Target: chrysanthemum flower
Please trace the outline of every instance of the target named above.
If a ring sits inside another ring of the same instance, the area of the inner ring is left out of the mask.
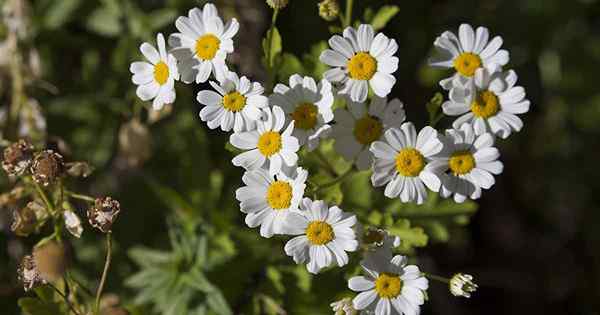
[[[246,186],[240,188],[236,190],[236,198],[240,203],[240,210],[247,214],[245,220],[246,224],[252,228],[256,227],[260,225],[260,235],[268,238],[275,234],[283,234],[286,220],[290,212],[298,210],[299,203],[302,199],[306,185],[305,184],[308,174],[306,170],[299,168],[295,169],[293,176],[280,172],[274,176],[270,175],[267,170],[260,168],[255,170],[245,172],[242,179]]]
[[[354,251],[358,248],[358,242],[352,227],[356,224],[357,220],[355,216],[343,211],[336,206],[329,208],[324,201],[313,201],[308,198],[304,198],[300,206],[301,211],[297,213],[291,213],[288,217],[286,234],[298,235],[287,242],[284,249],[287,255],[292,257],[296,263],[307,263],[307,270],[314,274],[318,273],[321,269],[330,265],[334,262],[339,266],[347,265],[349,259],[346,253]]]
[[[464,86],[455,86],[449,93],[450,100],[442,105],[443,112],[447,115],[454,116],[460,116],[453,122],[453,126],[456,130],[465,123],[471,124],[478,136],[488,131],[499,137],[506,138],[514,131],[519,132],[523,126],[523,121],[516,115],[528,112],[530,105],[530,101],[526,99],[525,91],[523,87],[515,85],[517,81],[517,74],[511,70],[504,72],[490,72],[485,69],[478,69],[475,73],[473,84],[468,84]]]
[[[149,62],[133,62],[130,67],[130,72],[133,73],[132,82],[138,86],[136,93],[139,98],[144,101],[148,101],[154,99],[152,105],[155,110],[160,110],[166,104],[170,104],[174,102],[176,97],[174,86],[174,81],[179,79],[179,74],[177,68],[177,62],[174,56],[166,52],[165,41],[163,36],[160,32],[157,36],[157,40],[158,52],[150,43],[143,43],[140,47],[141,52]]]
[[[293,134],[299,141],[300,145],[307,145],[309,152],[318,146],[320,138],[327,136],[331,128],[328,123],[332,121],[334,116],[332,110],[334,99],[331,83],[324,79],[317,84],[314,79],[308,76],[304,77],[294,73],[289,79],[289,87],[283,84],[277,84],[274,89],[274,93],[270,97],[270,103],[273,105],[281,106],[286,115],[290,115],[290,121],[294,121],[294,130]]]
[[[233,72],[229,72],[220,80],[220,84],[211,80],[210,84],[217,92],[206,90],[200,91],[197,96],[197,101],[205,106],[200,112],[200,117],[202,121],[206,121],[209,128],[214,129],[220,126],[223,131],[229,131],[233,128],[234,132],[247,131],[255,129],[256,121],[260,119],[262,114],[261,109],[268,106],[268,98],[262,95],[265,90],[259,82],[252,82],[243,75],[240,79],[237,74]]]
[[[282,133],[282,130],[285,124],[285,116],[283,110],[277,106],[263,110],[264,117],[263,120],[257,121],[257,129],[252,131],[242,132],[236,132],[230,136],[230,143],[237,148],[247,151],[238,155],[233,158],[232,162],[235,166],[239,166],[249,170],[254,170],[264,166],[269,168],[269,175],[274,175],[280,172],[283,164],[290,166],[296,165],[298,159],[297,152],[299,149],[298,139],[292,136],[294,125],[292,121]]]
[[[337,109],[334,113],[336,123],[333,127],[332,131],[332,135],[335,139],[334,149],[348,161],[354,161],[359,170],[366,170],[371,166],[372,160],[372,155],[368,147],[375,141],[380,140],[386,130],[393,126],[399,126],[405,119],[405,112],[403,108],[403,103],[396,99],[394,99],[388,103],[385,98],[374,97],[368,108],[364,103],[349,102],[346,109]]]
[[[438,138],[436,130],[428,126],[424,128],[417,134],[413,124],[408,122],[401,125],[400,129],[392,128],[385,132],[383,141],[376,141],[369,147],[374,156],[374,170],[371,180],[374,187],[386,185],[384,196],[391,198],[399,197],[404,202],[415,202],[419,204],[423,203],[427,195],[426,187],[433,191],[438,192],[441,184],[436,170],[430,162],[433,156],[442,151],[443,145]]]
[[[407,260],[405,256],[397,255],[390,259],[386,259],[382,256],[369,255],[360,263],[366,276],[360,276],[352,277],[348,282],[348,287],[355,292],[360,292],[353,300],[354,309],[361,310],[374,311],[374,315],[389,315],[394,314],[417,315],[420,311],[420,305],[424,304],[425,296],[424,292],[428,289],[428,280],[422,275],[417,266],[413,265],[407,265]]]
[[[356,31],[353,27],[348,27],[343,31],[343,36],[335,35],[330,38],[329,44],[332,49],[324,50],[320,56],[320,61],[334,68],[324,72],[324,77],[331,82],[341,84],[342,88],[338,93],[348,95],[354,102],[363,102],[367,99],[369,85],[377,96],[386,97],[390,92],[396,81],[392,74],[398,69],[398,58],[394,56],[398,48],[396,41],[387,37],[383,33],[379,33],[375,36],[371,25],[361,24]]]
[[[225,62],[227,54],[234,52],[232,37],[238,32],[239,24],[235,18],[229,21],[225,25],[219,16],[216,7],[210,3],[206,3],[201,11],[198,7],[190,10],[187,17],[183,16],[179,17],[174,24],[180,33],[174,33],[169,36],[169,44],[172,48],[171,52],[177,59],[182,81],[186,83],[190,83],[194,81],[198,83],[206,82],[211,74],[214,73],[215,77],[219,78],[227,73],[228,69]]]
[[[489,41],[489,32],[487,28],[479,26],[475,32],[469,24],[460,24],[458,37],[453,33],[449,31],[444,32],[441,36],[437,37],[434,43],[435,48],[438,55],[430,59],[429,64],[435,67],[452,68],[456,70],[455,74],[449,78],[440,81],[440,85],[446,90],[450,90],[454,84],[463,84],[471,79],[475,75],[475,71],[480,68],[486,68],[493,71],[507,64],[509,60],[509,52],[501,48],[503,41],[499,35]]]
[[[503,169],[503,164],[498,159],[500,155],[499,151],[494,146],[494,137],[488,133],[476,136],[471,125],[465,124],[459,129],[447,130],[444,141],[444,148],[442,152],[435,157],[432,163],[434,168],[442,172],[441,177],[442,187],[440,191],[441,196],[446,198],[454,195],[454,200],[459,203],[465,202],[466,198],[477,199],[481,196],[481,189],[489,189],[495,182],[493,174],[497,175],[501,173]]]

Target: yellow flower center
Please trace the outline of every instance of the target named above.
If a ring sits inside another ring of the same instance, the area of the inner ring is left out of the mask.
[[[306,229],[306,235],[310,243],[314,245],[322,245],[328,243],[334,239],[334,235],[333,228],[327,223],[323,221],[314,221],[310,222]]]
[[[289,208],[291,204],[292,196],[292,188],[290,184],[286,182],[282,181],[274,181],[269,187],[267,191],[267,201],[271,208],[276,209],[276,210]]]
[[[160,85],[162,85],[166,83],[169,77],[169,69],[166,63],[165,63],[161,61],[155,65],[154,68],[154,78],[156,82]]]
[[[478,55],[468,52],[466,52],[459,55],[454,61],[454,66],[455,70],[464,76],[468,77],[472,77],[477,69],[480,67],[482,63],[480,58]]]
[[[212,34],[208,33],[198,38],[196,42],[195,51],[197,56],[204,60],[212,60],[215,56],[220,46],[220,41],[218,37]]]
[[[348,71],[351,78],[357,80],[367,80],[371,79],[377,70],[377,63],[376,59],[372,57],[369,53],[364,52],[360,52],[356,54],[348,61],[347,66]]]
[[[471,111],[476,117],[480,117],[486,119],[495,115],[499,110],[499,103],[498,98],[493,92],[489,91],[484,91],[479,93],[473,101],[471,105]]]
[[[458,151],[453,153],[449,160],[449,167],[452,172],[456,175],[463,175],[469,173],[475,166],[475,160],[471,152],[467,150],[462,151]]]
[[[223,105],[224,108],[232,112],[238,112],[242,110],[246,104],[246,97],[245,97],[238,92],[236,91],[234,92],[228,93],[228,94],[224,96],[222,101]]]
[[[375,290],[381,298],[388,298],[388,299],[397,297],[401,293],[402,285],[402,281],[398,275],[390,273],[381,273],[378,277],[375,282]]]
[[[368,145],[377,140],[381,137],[383,131],[383,127],[380,121],[375,117],[367,115],[366,116],[356,121],[354,129],[354,136],[358,142],[364,145]]]
[[[264,133],[260,136],[257,147],[262,155],[269,157],[276,153],[280,150],[282,146],[281,139],[281,135],[277,132],[269,131]]]
[[[397,170],[402,176],[409,177],[414,177],[418,176],[425,166],[425,159],[423,155],[417,150],[413,148],[404,148],[397,154],[396,159],[396,166]]]
[[[298,105],[293,113],[291,113],[292,118],[295,124],[294,126],[298,128],[307,130],[314,128],[317,122],[318,108],[314,104],[310,103],[303,103]]]

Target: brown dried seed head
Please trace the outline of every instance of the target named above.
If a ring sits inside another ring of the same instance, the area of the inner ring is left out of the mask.
[[[18,278],[22,283],[25,291],[29,291],[35,287],[46,283],[46,281],[42,278],[36,265],[34,259],[31,255],[27,255],[23,257],[23,258],[18,268],[17,274]]]
[[[6,172],[10,176],[19,176],[23,174],[31,164],[33,155],[34,147],[29,143],[22,139],[12,144],[4,150],[3,154],[3,158],[2,167]]]
[[[55,241],[50,241],[35,248],[33,254],[35,264],[42,278],[48,281],[55,281],[61,278],[65,271],[68,263],[67,252],[64,245]]]
[[[16,235],[24,237],[32,233],[36,230],[37,218],[35,211],[27,206],[16,210],[13,213],[13,221],[11,227],[11,229]]]
[[[33,179],[38,183],[44,186],[48,186],[49,184],[54,182],[57,178],[61,176],[64,170],[64,163],[63,158],[60,154],[55,152],[52,150],[45,150],[38,153],[35,157],[33,163],[31,167],[31,172],[33,175]]]
[[[110,197],[104,197],[102,198],[97,198],[93,207],[90,208],[87,213],[89,222],[93,227],[97,228],[101,231],[105,233],[109,232],[115,220],[120,211],[120,203]]]

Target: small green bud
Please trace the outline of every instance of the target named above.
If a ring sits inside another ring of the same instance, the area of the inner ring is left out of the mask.
[[[451,278],[449,284],[449,289],[453,296],[461,297],[470,298],[471,294],[477,290],[478,286],[473,282],[473,278],[471,275],[467,274],[458,273]]]
[[[325,20],[328,21],[333,21],[339,16],[340,10],[339,4],[337,0],[324,0],[320,2],[319,2],[318,6],[319,10],[319,16]]]

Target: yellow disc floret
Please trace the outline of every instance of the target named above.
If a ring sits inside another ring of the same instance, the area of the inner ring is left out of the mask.
[[[468,77],[472,77],[477,69],[481,67],[482,63],[480,58],[478,55],[468,52],[464,52],[457,57],[454,61],[454,66],[455,70],[464,76]]]
[[[215,56],[220,46],[220,41],[218,37],[212,34],[208,33],[197,39],[195,47],[195,52],[198,57],[204,60],[212,60]]]
[[[282,142],[281,135],[277,132],[270,131],[263,133],[260,137],[257,146],[261,154],[268,157],[276,153],[280,150],[282,146]]]
[[[334,239],[334,232],[332,226],[324,221],[313,221],[308,224],[305,232],[308,239],[311,244],[316,245],[323,245],[330,242]]]
[[[396,159],[396,168],[399,174],[406,177],[414,177],[418,176],[425,166],[425,159],[423,155],[417,150],[413,148],[404,148],[397,154]]]
[[[294,121],[294,127],[307,130],[314,128],[317,122],[318,112],[318,107],[311,103],[303,103],[298,105],[293,113],[291,113],[292,118]]]
[[[469,173],[475,166],[475,160],[472,153],[467,150],[462,151],[457,151],[452,154],[449,160],[449,167],[453,174],[458,175],[463,175]]]
[[[387,298],[389,299],[397,297],[401,293],[402,285],[402,281],[397,274],[389,273],[381,273],[377,278],[375,282],[375,290],[380,298]]]
[[[282,209],[286,209],[290,207],[292,198],[292,188],[290,184],[284,181],[275,181],[268,187],[267,194],[267,201],[270,207],[276,210]]]
[[[471,110],[474,115],[478,117],[486,119],[495,115],[496,115],[499,110],[499,103],[498,98],[493,92],[489,91],[483,91],[478,94],[473,101],[471,105]]]
[[[383,126],[381,122],[375,117],[368,115],[356,121],[354,129],[354,136],[358,142],[364,145],[368,145],[377,140],[381,137],[383,130]]]
[[[229,93],[224,96],[222,101],[223,105],[224,108],[230,111],[234,112],[238,112],[242,110],[246,104],[246,97],[242,95],[239,92],[235,91]]]
[[[349,75],[352,79],[359,80],[370,80],[377,71],[377,63],[376,59],[372,57],[369,53],[363,52],[359,52],[352,57],[347,63],[347,67]]]
[[[156,82],[160,85],[164,85],[167,81],[169,77],[169,69],[166,63],[165,63],[161,61],[154,65],[154,78]]]

